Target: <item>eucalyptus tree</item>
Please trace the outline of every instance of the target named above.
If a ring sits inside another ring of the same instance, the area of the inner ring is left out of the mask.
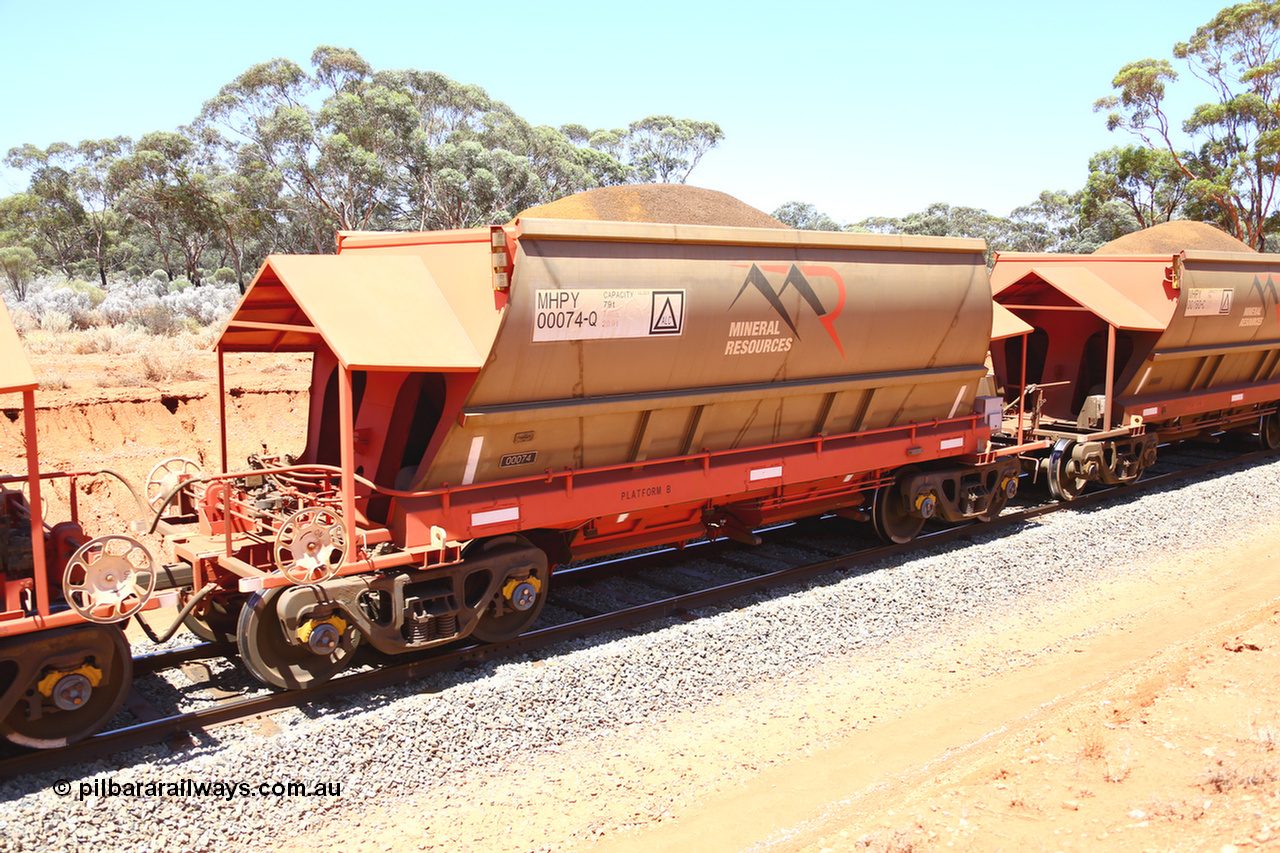
[[[796,201],[791,201],[781,205],[771,213],[774,218],[791,227],[803,230],[813,230],[836,231],[842,230],[842,226],[828,215],[818,210],[813,204]]]
[[[1083,192],[1047,191],[1041,192],[1034,201],[1016,208],[1010,213],[996,247],[998,251],[1056,252],[1075,251],[1085,227],[1081,215]]]
[[[574,146],[574,157],[578,165],[589,174],[591,183],[583,189],[626,184],[635,178],[635,170],[625,162],[627,129],[599,129],[592,131],[585,126],[577,123],[561,125],[558,130],[565,140]]]
[[[30,191],[11,195],[0,199],[0,243],[9,246],[23,246],[30,249],[36,254],[38,262],[48,268],[60,270],[67,278],[72,277],[74,267],[79,257],[78,221],[83,212],[75,203],[66,181],[66,173],[43,175],[41,192]],[[48,195],[51,191],[63,199],[63,203],[50,203]]]
[[[1179,167],[1177,160],[1169,151],[1133,145],[1127,145],[1098,152],[1089,159],[1089,176],[1082,201],[1083,214],[1089,216],[1110,202],[1117,201],[1126,206],[1141,229],[1176,217],[1190,200],[1188,178]],[[1183,161],[1192,161],[1194,155],[1184,151],[1180,156]]]
[[[641,181],[673,182],[684,183],[706,152],[717,146],[724,137],[722,129],[714,122],[675,118],[668,115],[652,115],[630,124],[624,141],[628,162]]]
[[[0,269],[18,301],[25,301],[37,264],[37,257],[33,250],[24,246],[0,246]]]
[[[445,142],[426,153],[423,204],[422,210],[426,227],[432,229],[462,228],[508,219],[541,197],[541,184],[526,159],[504,149],[488,149],[477,140]]]
[[[151,249],[171,280],[180,272],[175,258],[181,256],[181,273],[194,283],[200,284],[206,251],[213,249],[230,265],[240,286],[245,282],[245,254],[264,243],[260,235],[271,231],[269,224],[279,186],[274,174],[254,172],[259,163],[251,158],[243,171],[219,158],[220,137],[208,128],[198,133],[154,132],[139,139],[130,155],[116,162],[110,179],[118,189],[118,208],[137,223],[139,231],[149,236]]]
[[[1192,74],[1208,86],[1214,99],[1195,107],[1179,126],[1191,138],[1196,157],[1188,157],[1174,137],[1175,118],[1165,108],[1166,87],[1179,79],[1169,60],[1149,58],[1124,65],[1111,83],[1118,94],[1097,100],[1095,110],[1109,110],[1107,128],[1124,129],[1140,138],[1148,147],[1167,152],[1187,181],[1190,200],[1213,209],[1230,232],[1254,248],[1263,249],[1267,232],[1276,227],[1276,187],[1280,166],[1280,1],[1236,4],[1220,11],[1210,22],[1198,28],[1190,40],[1174,45],[1173,56],[1186,62]]]
[[[291,241],[283,237],[280,226],[287,221],[288,206],[281,198],[281,182],[279,174],[265,167],[261,161],[252,157],[223,160],[218,153],[226,148],[220,135],[208,127],[194,133],[199,166],[192,180],[186,181],[184,197],[192,214],[212,235],[213,243],[222,253],[221,265],[230,267],[242,294],[253,266],[260,262],[273,250],[291,248]]]
[[[314,77],[286,58],[255,65],[228,84],[204,106],[198,124],[215,124],[232,131],[231,155],[243,162],[256,162],[257,173],[278,175],[285,194],[293,201],[294,211],[307,225],[313,250],[323,251],[331,245],[332,230],[366,228],[377,215],[383,214],[394,173],[402,166],[416,113],[408,96],[375,81],[371,67],[353,51],[323,46],[313,52]]]
[[[608,157],[588,148],[581,148],[573,143],[561,130],[544,125],[530,128],[525,135],[524,149],[532,171],[538,180],[542,196],[529,199],[533,205],[601,186],[594,169],[596,162],[595,157]]]
[[[173,132],[157,132],[142,136],[127,157],[120,158],[113,166],[109,176],[121,213],[130,218],[138,230],[148,236],[152,262],[161,266],[171,280],[184,272],[191,281],[199,281],[197,270],[200,257],[209,240],[207,229],[199,227],[197,218],[189,216],[183,208],[182,185],[187,178],[194,144],[188,137]]]
[[[915,212],[902,217],[872,217],[857,223],[856,228],[874,233],[966,237],[987,239],[989,243],[1003,245],[1008,228],[1008,220],[990,213],[983,209],[939,203],[930,204],[924,211]]]
[[[108,272],[121,267],[126,258],[120,251],[128,246],[121,231],[122,222],[113,208],[115,198],[107,177],[112,165],[128,151],[132,141],[123,136],[109,139],[85,140],[74,146],[60,141],[43,150],[30,144],[11,149],[5,159],[7,165],[30,173],[29,194],[37,199],[37,212],[43,244],[50,250],[49,261],[70,277],[79,266],[87,266],[105,286]]]

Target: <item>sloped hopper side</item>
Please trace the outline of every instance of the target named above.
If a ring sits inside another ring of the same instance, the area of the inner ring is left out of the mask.
[[[1127,406],[1142,406],[1142,401],[1200,392],[1212,388],[1253,385],[1277,379],[1280,369],[1280,255],[1249,253],[1212,253],[1188,251],[1176,259],[1177,303],[1167,327],[1119,397],[1128,399]]]
[[[984,367],[993,313],[981,242],[756,229],[537,221],[520,223],[510,298],[496,341],[463,410],[417,486],[463,485],[564,470],[607,466],[894,426],[969,414]]]
[[[0,300],[0,394],[35,390],[37,381],[26,357],[10,315],[4,303]]]

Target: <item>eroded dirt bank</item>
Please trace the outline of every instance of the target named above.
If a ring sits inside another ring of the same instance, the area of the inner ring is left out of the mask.
[[[43,471],[83,471],[107,468],[125,476],[141,494],[151,469],[161,460],[179,455],[196,461],[207,471],[216,471],[220,463],[216,361],[211,353],[185,354],[183,380],[114,386],[131,361],[116,364],[105,356],[45,355],[30,358],[39,377],[57,375],[66,388],[43,388],[36,392],[37,443]],[[309,362],[291,355],[251,359],[228,357],[228,386],[229,460],[234,468],[243,467],[248,454],[263,451],[263,440],[271,453],[299,452],[304,442],[308,400]],[[110,478],[87,478],[77,482],[82,522],[91,535],[119,532],[137,513],[128,491]],[[26,473],[25,442],[21,395],[0,395],[0,473],[21,475]],[[65,520],[69,512],[66,481],[54,481],[45,493],[47,522]]]

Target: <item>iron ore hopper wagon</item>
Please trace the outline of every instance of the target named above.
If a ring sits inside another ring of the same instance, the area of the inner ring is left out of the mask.
[[[710,536],[753,541],[758,524],[831,512],[871,521],[884,539],[905,543],[933,516],[954,520],[994,517],[1017,486],[1020,444],[994,441],[1003,401],[979,394],[996,311],[1009,335],[1030,330],[993,303],[980,241],[744,228],[526,219],[509,226],[414,234],[342,233],[336,256],[270,256],[218,339],[220,388],[224,353],[299,352],[314,354],[307,442],[298,457],[253,460],[250,470],[229,471],[224,428],[222,473],[175,485],[165,527],[190,575],[189,622],[207,637],[236,640],[246,667],[266,684],[295,688],[325,680],[342,669],[360,642],[394,654],[466,638],[499,643],[528,629],[545,603],[554,568],[573,559]]]
[[[998,254],[991,275],[995,301],[1029,326],[1029,333],[992,344],[995,376],[1013,397],[1031,401],[1027,435],[1049,442],[1044,452],[1028,454],[1029,465],[1059,499],[1072,500],[1091,482],[1118,484],[1134,482],[1155,459],[1158,442],[1211,435],[1225,431],[1256,432],[1265,448],[1280,449],[1280,310],[1276,291],[1280,276],[1280,255],[1186,250],[1172,255],[1094,255]]]

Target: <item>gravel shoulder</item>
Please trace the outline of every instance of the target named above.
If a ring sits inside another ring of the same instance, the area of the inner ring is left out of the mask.
[[[794,669],[752,682],[749,672],[722,695],[552,746],[532,742],[488,772],[439,792],[410,790],[325,831],[350,840],[351,849],[699,851],[1014,850],[1223,850],[1264,846],[1280,829],[1280,689],[1280,530],[1230,515],[1230,505],[1204,503],[1215,495],[1248,493],[1278,472],[1274,464],[1138,502],[1054,518],[986,548],[1006,556],[1042,547],[1051,555],[1027,558],[1029,575],[1046,581],[993,600],[975,595],[975,604],[868,645],[851,644],[810,667],[798,656]],[[889,579],[941,560],[960,573],[979,559],[964,549],[881,570]],[[835,584],[841,595],[881,591],[853,579]],[[1048,579],[1036,569],[1048,562],[1064,570]],[[734,652],[722,650],[732,684]]]

